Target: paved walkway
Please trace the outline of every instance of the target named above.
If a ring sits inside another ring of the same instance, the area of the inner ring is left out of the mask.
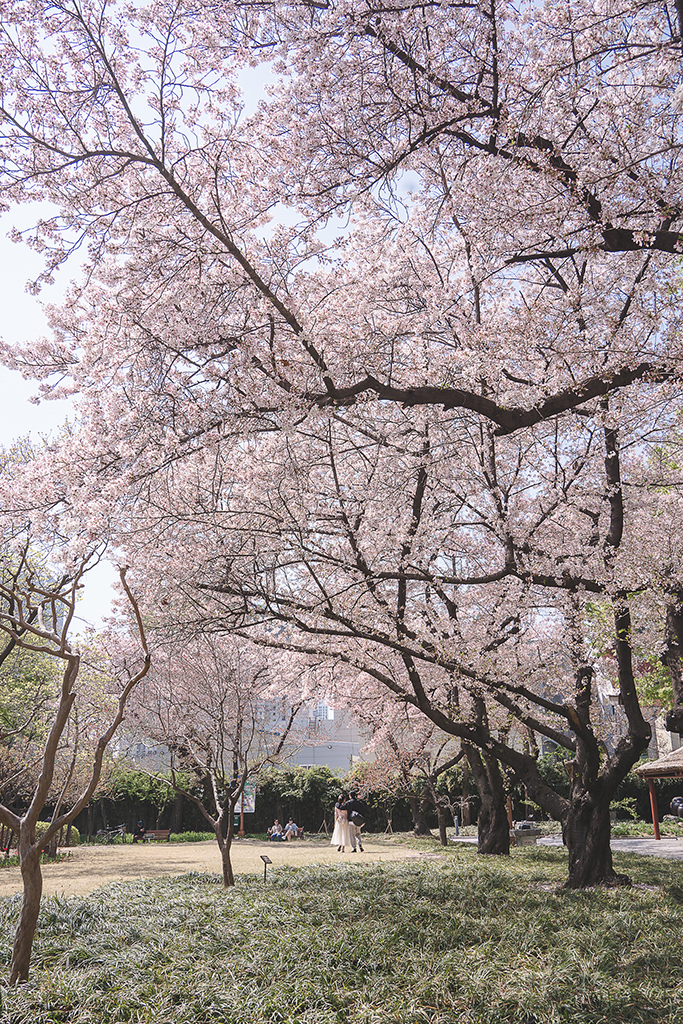
[[[635,853],[640,855],[655,856],[667,859],[683,860],[683,839],[673,838],[665,838],[658,840],[651,838],[612,838],[611,843],[611,849],[615,852]],[[539,838],[538,845],[563,846],[561,834]],[[460,836],[452,841],[466,843],[477,843],[477,836]]]
[[[639,838],[618,838],[611,839],[611,847],[614,852],[634,853],[649,856],[655,856],[667,859],[683,860],[683,839],[673,838],[663,838],[659,841],[649,837]],[[539,839],[539,842],[546,845],[562,846],[561,836],[552,836]]]

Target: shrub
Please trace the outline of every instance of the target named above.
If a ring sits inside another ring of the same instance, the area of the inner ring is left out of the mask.
[[[79,846],[80,841],[80,834],[78,829],[72,824],[69,836],[69,847]],[[38,839],[46,833],[50,823],[46,821],[38,821],[36,824],[36,838]],[[57,835],[57,840],[55,846],[67,846],[67,834],[68,826],[61,829]]]
[[[215,834],[212,832],[188,831],[180,833],[171,833],[169,838],[170,842],[179,842],[183,843],[201,842],[215,839]]]

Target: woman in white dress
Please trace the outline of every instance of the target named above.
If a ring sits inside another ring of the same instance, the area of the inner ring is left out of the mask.
[[[335,825],[330,844],[337,847],[338,852],[345,852],[345,845],[351,845],[351,838],[347,812],[342,809],[342,804],[346,802],[346,797],[344,793],[340,793],[334,809],[335,817]]]

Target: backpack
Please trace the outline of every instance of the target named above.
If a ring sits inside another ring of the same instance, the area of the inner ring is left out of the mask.
[[[352,810],[349,815],[349,821],[354,825],[360,827],[365,824],[365,818],[358,811]]]

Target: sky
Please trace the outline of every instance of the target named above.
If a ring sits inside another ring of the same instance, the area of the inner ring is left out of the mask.
[[[11,217],[5,215],[0,218],[0,336],[4,342],[15,344],[33,340],[48,334],[42,304],[58,300],[68,284],[67,274],[36,298],[26,292],[26,282],[40,270],[40,258],[24,245],[17,245],[7,237],[11,227]],[[73,417],[73,409],[69,401],[45,401],[36,406],[30,399],[38,393],[38,383],[24,380],[19,372],[0,366],[0,445],[7,448],[16,438],[30,435],[35,443],[59,428],[67,418]],[[111,611],[112,585],[118,578],[111,563],[103,562],[88,573],[74,628],[74,632],[83,632],[89,625],[98,628]]]

